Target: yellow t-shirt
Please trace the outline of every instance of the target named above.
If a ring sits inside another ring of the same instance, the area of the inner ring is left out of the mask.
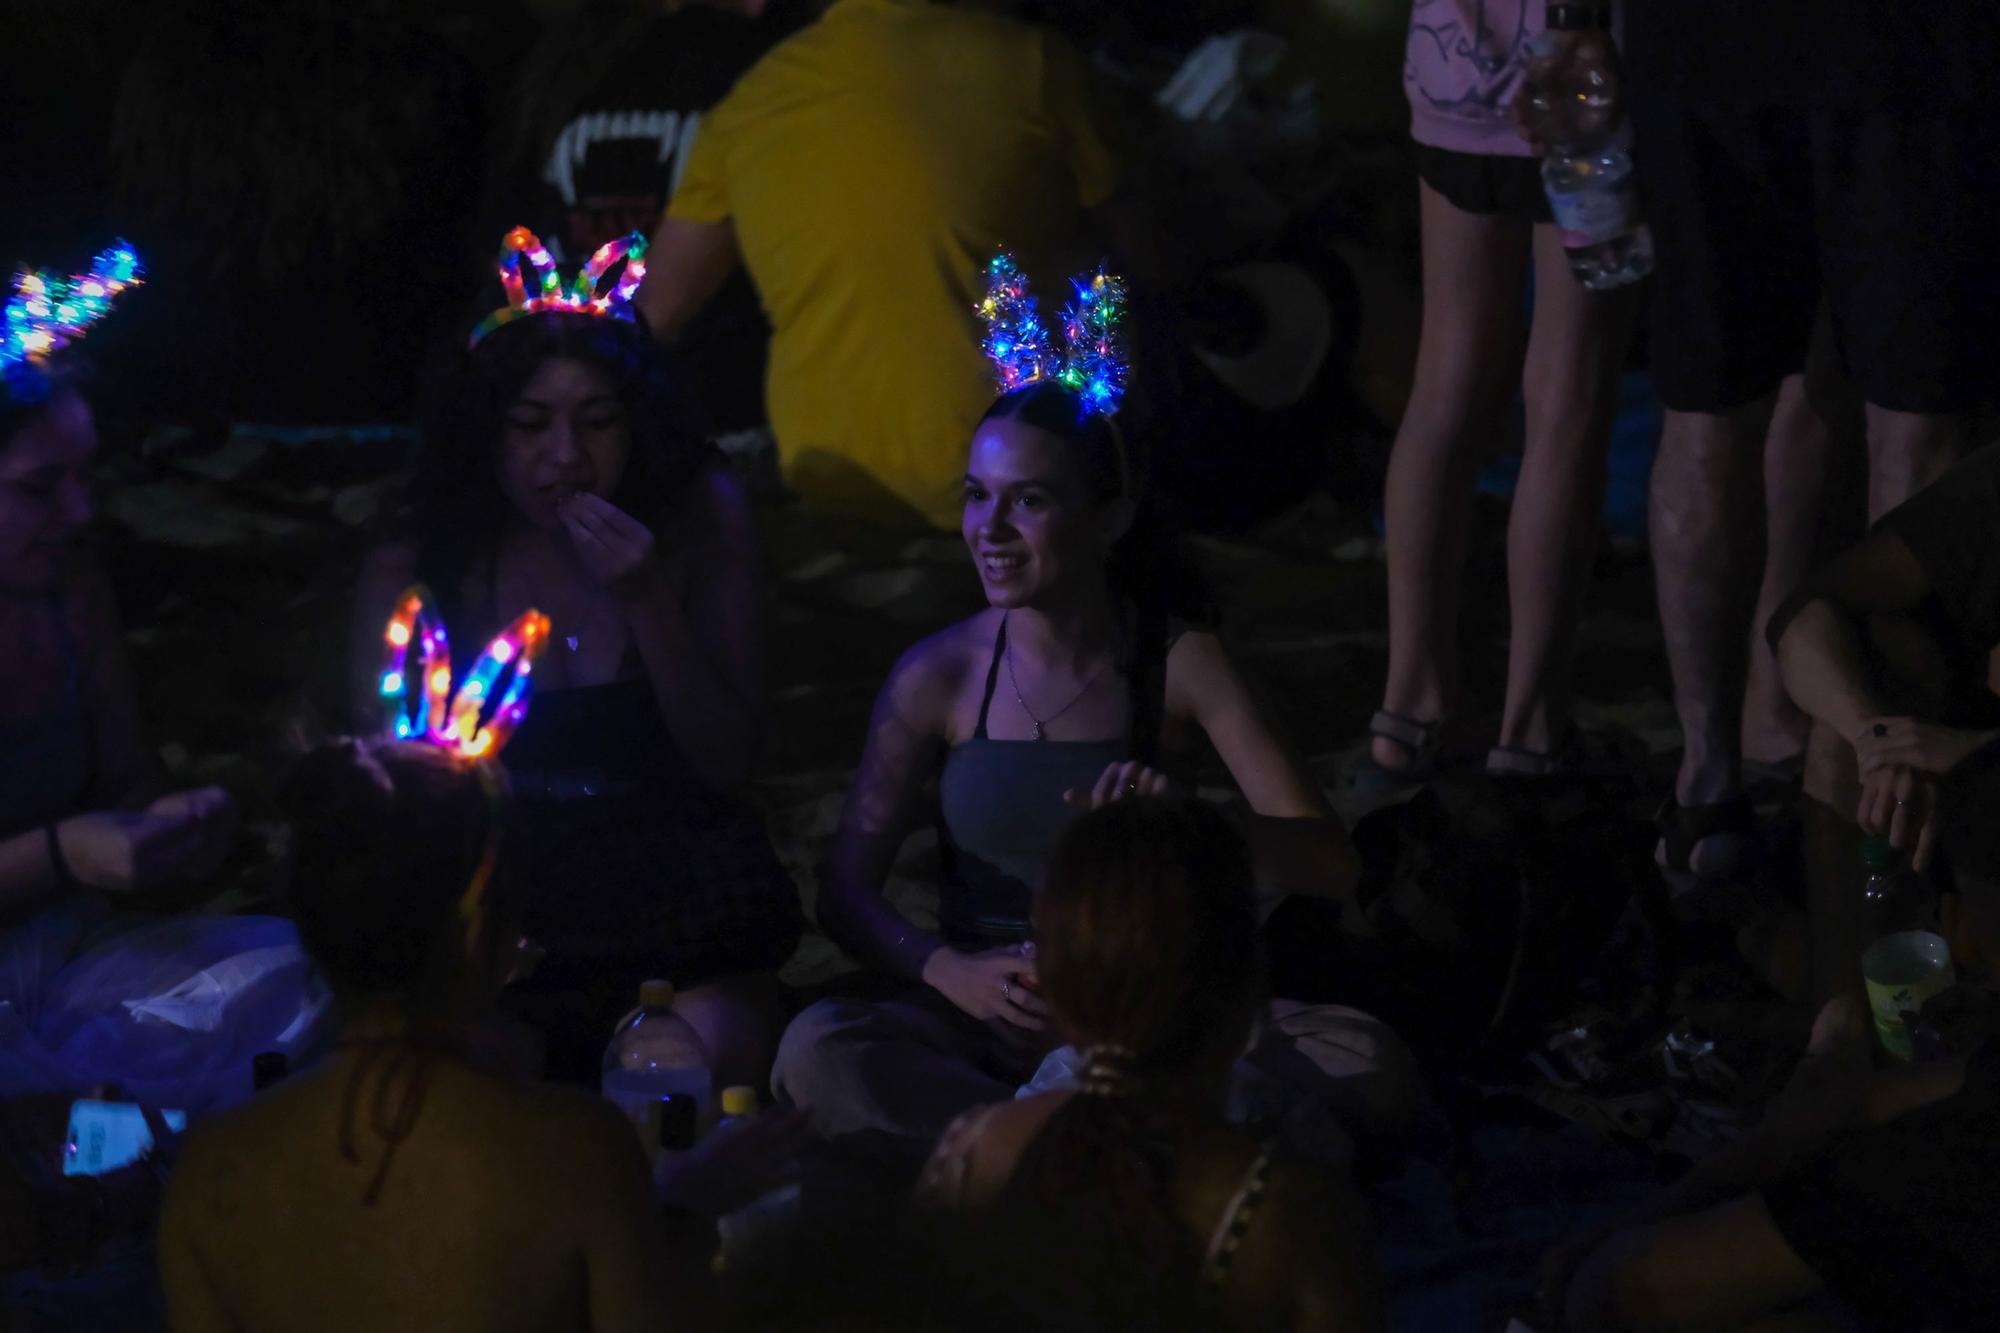
[[[976,314],[985,262],[997,248],[1013,250],[1027,272],[1041,279],[1076,239],[1080,212],[1110,195],[1116,171],[1080,55],[1056,34],[978,11],[921,0],[840,0],[820,20],[771,51],[706,118],[669,209],[671,216],[708,223],[732,219],[742,256],[773,328],[766,401],[788,479],[807,499],[888,520],[957,527],[966,442],[995,392]],[[1067,288],[1041,288],[1046,318],[1053,319],[1068,295]]]

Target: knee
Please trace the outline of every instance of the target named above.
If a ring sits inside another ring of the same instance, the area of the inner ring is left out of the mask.
[[[852,1000],[828,999],[815,1002],[793,1019],[781,1036],[772,1067],[771,1087],[780,1098],[801,1105],[812,1104],[814,1091],[821,1083],[832,1052],[842,1044],[843,1037],[864,1023],[869,1006]]]

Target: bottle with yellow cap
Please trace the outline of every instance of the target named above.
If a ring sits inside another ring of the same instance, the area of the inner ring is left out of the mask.
[[[750,1119],[758,1113],[759,1100],[755,1090],[749,1086],[736,1085],[723,1089],[720,1099],[721,1123],[725,1124]]]
[[[670,982],[651,979],[641,986],[639,1007],[621,1021],[607,1049],[603,1065],[602,1094],[618,1106],[634,1124],[650,1157],[690,1148],[710,1121],[713,1091],[707,1051],[695,1030],[674,1009],[675,990]]]

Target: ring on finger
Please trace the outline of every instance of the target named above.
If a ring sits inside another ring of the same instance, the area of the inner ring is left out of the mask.
[[[1009,980],[1003,979],[1000,988],[1003,999],[1011,999],[1011,986]]]

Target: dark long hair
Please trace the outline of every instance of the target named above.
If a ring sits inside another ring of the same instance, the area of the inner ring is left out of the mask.
[[[390,535],[416,541],[419,575],[442,601],[449,622],[459,623],[460,599],[468,576],[489,574],[509,504],[499,484],[497,453],[508,411],[543,363],[555,359],[575,360],[601,372],[610,380],[627,416],[632,445],[616,492],[605,498],[649,526],[715,460],[699,411],[667,354],[635,322],[563,312],[545,312],[501,325],[462,357],[427,406],[424,446]]]
[[[323,746],[301,757],[281,791],[281,805],[292,824],[290,905],[303,945],[338,993],[352,997],[392,997],[419,1011],[440,998],[437,991],[452,976],[445,956],[458,906],[489,848],[489,840],[498,839],[494,874],[484,901],[502,911],[512,900],[503,815],[492,777],[427,745],[344,740]]]
[[[1237,1012],[1255,983],[1258,965],[1251,860],[1243,838],[1217,809],[1196,799],[1146,799],[1118,802],[1079,818],[1061,838],[1034,908],[1042,993],[1069,1039],[1087,1052],[1113,1050],[1118,1087],[1075,1095],[1054,1115],[1023,1155],[1009,1193],[1023,1207],[1056,1207],[1080,1215],[1129,1240],[1138,1253],[1164,1266],[1198,1260],[1197,1240],[1177,1218],[1173,1200],[1179,1144],[1186,1132],[1172,1105],[1154,1093],[1153,1080],[1187,1069],[1206,1049],[1218,1022]]]
[[[88,392],[92,377],[90,364],[74,351],[62,351],[33,368],[22,367],[0,385],[0,452],[12,444],[15,435],[48,408],[72,392]]]
[[[1037,429],[1071,446],[1086,477],[1093,501],[1102,504],[1124,496],[1132,501],[1135,510],[1132,524],[1111,550],[1107,570],[1115,595],[1137,608],[1207,625],[1217,620],[1216,602],[1205,577],[1186,555],[1151,485],[1151,460],[1142,438],[1121,428],[1113,417],[1089,410],[1078,394],[1058,381],[1044,380],[1002,394],[983,415],[980,421],[1014,420]]]

